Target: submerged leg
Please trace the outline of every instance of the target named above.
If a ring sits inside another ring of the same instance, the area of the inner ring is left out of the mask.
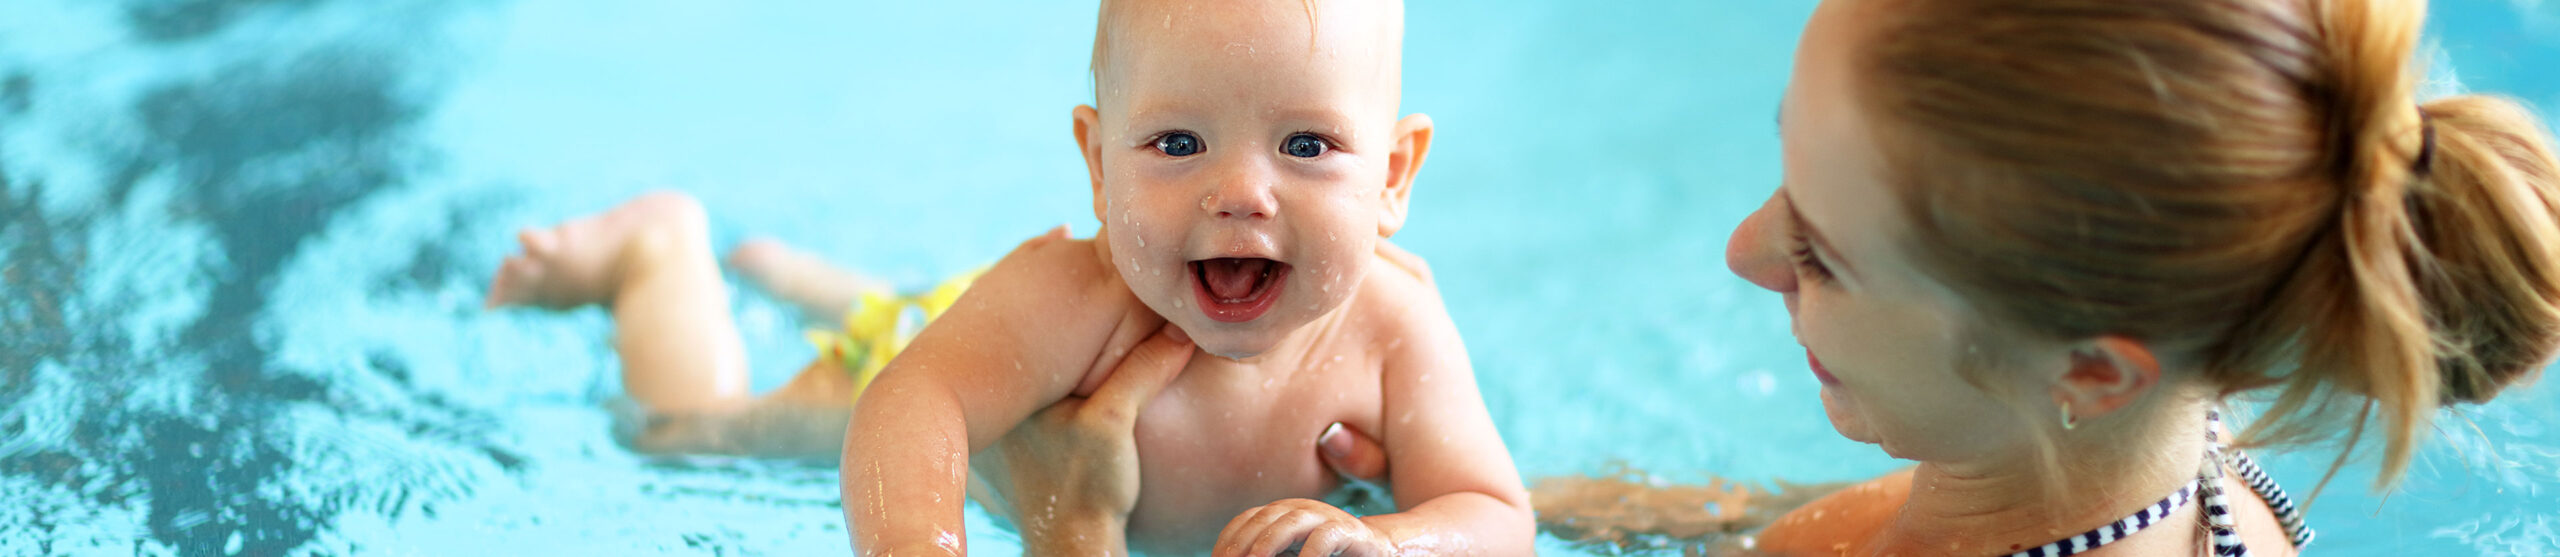
[[[813,362],[785,386],[743,405],[702,411],[644,413],[623,418],[630,421],[621,439],[637,452],[667,454],[721,454],[760,457],[829,460],[839,459],[855,393],[853,381],[842,369],[824,360]]]

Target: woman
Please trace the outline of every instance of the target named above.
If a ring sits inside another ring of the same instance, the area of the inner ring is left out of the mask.
[[[2239,440],[2251,445],[2344,435],[2352,444],[2372,421],[2383,446],[2378,488],[2397,479],[2440,403],[2484,401],[2549,360],[2560,331],[2560,175],[2542,126],[2510,102],[2472,96],[2417,104],[2410,61],[2424,4],[2384,0],[2111,2],[2068,0],[1916,0],[1825,3],[1807,29],[1784,116],[1788,184],[1737,231],[1727,256],[1738,275],[1784,295],[1838,431],[1921,465],[1803,507],[1763,533],[1763,548],[1789,554],[1847,546],[1855,553],[2067,553],[2162,554],[2205,545],[2287,555],[2309,539],[2293,507],[2215,430],[2214,409],[2238,392],[2277,386],[2277,401]],[[2206,528],[2139,528],[2157,522]]]
[[[2379,489],[2398,479],[2440,405],[2482,402],[2541,368],[2560,342],[2560,171],[2542,124],[2512,102],[2472,95],[2418,103],[2410,61],[2425,5],[2415,0],[1829,0],[1818,9],[1804,35],[1783,113],[1786,184],[1735,232],[1726,255],[1736,274],[1783,295],[1837,431],[1921,464],[1796,508],[1759,535],[1757,549],[1781,554],[2026,555],[2293,554],[2311,537],[2291,503],[2237,449],[2336,438],[2380,437]],[[2223,429],[2216,410],[2240,393],[2273,394],[2273,405],[2237,436]]]

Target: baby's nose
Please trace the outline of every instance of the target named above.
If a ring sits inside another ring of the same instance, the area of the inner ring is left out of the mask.
[[[1223,184],[1202,201],[1202,209],[1212,213],[1219,219],[1233,219],[1237,218],[1266,220],[1275,217],[1277,212],[1277,202],[1272,195],[1268,177],[1246,171],[1221,182]]]

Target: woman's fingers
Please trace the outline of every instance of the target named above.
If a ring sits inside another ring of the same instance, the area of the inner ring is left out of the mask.
[[[1379,442],[1354,428],[1338,422],[1328,428],[1318,439],[1320,457],[1334,472],[1346,480],[1376,483],[1383,483],[1386,479],[1388,468],[1385,450]]]
[[[1187,334],[1168,322],[1158,332],[1136,345],[1104,382],[1083,405],[1084,415],[1124,430],[1133,425],[1136,416],[1145,403],[1151,400],[1183,370],[1194,353],[1194,346]]]

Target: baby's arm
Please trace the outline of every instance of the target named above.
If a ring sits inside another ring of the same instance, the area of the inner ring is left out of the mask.
[[[845,513],[858,550],[868,554],[924,555],[965,553],[962,512],[970,453],[986,448],[1035,411],[1061,399],[1097,366],[1110,370],[1124,350],[1155,330],[1162,321],[1136,301],[1088,241],[1069,240],[1053,235],[1028,241],[979,278],[955,305],[926,328],[875,380],[856,404],[844,447],[842,486]]]
[[[1275,555],[1291,547],[1302,547],[1300,554],[1389,555],[1524,555],[1533,553],[1535,529],[1528,497],[1473,380],[1472,369],[1456,329],[1428,283],[1418,283],[1406,293],[1396,325],[1378,336],[1391,345],[1384,359],[1382,419],[1391,490],[1400,512],[1354,519],[1339,509],[1312,500],[1289,500],[1248,511],[1230,523],[1219,542],[1217,555]]]
[[[1428,297],[1412,305],[1410,333],[1401,349],[1387,353],[1384,379],[1383,444],[1387,447],[1391,491],[1401,512],[1364,518],[1365,523],[1397,544],[1399,554],[1462,554],[1525,555],[1533,552],[1535,528],[1529,499],[1474,380],[1471,364],[1456,328],[1439,301],[1436,290],[1425,286]]]

